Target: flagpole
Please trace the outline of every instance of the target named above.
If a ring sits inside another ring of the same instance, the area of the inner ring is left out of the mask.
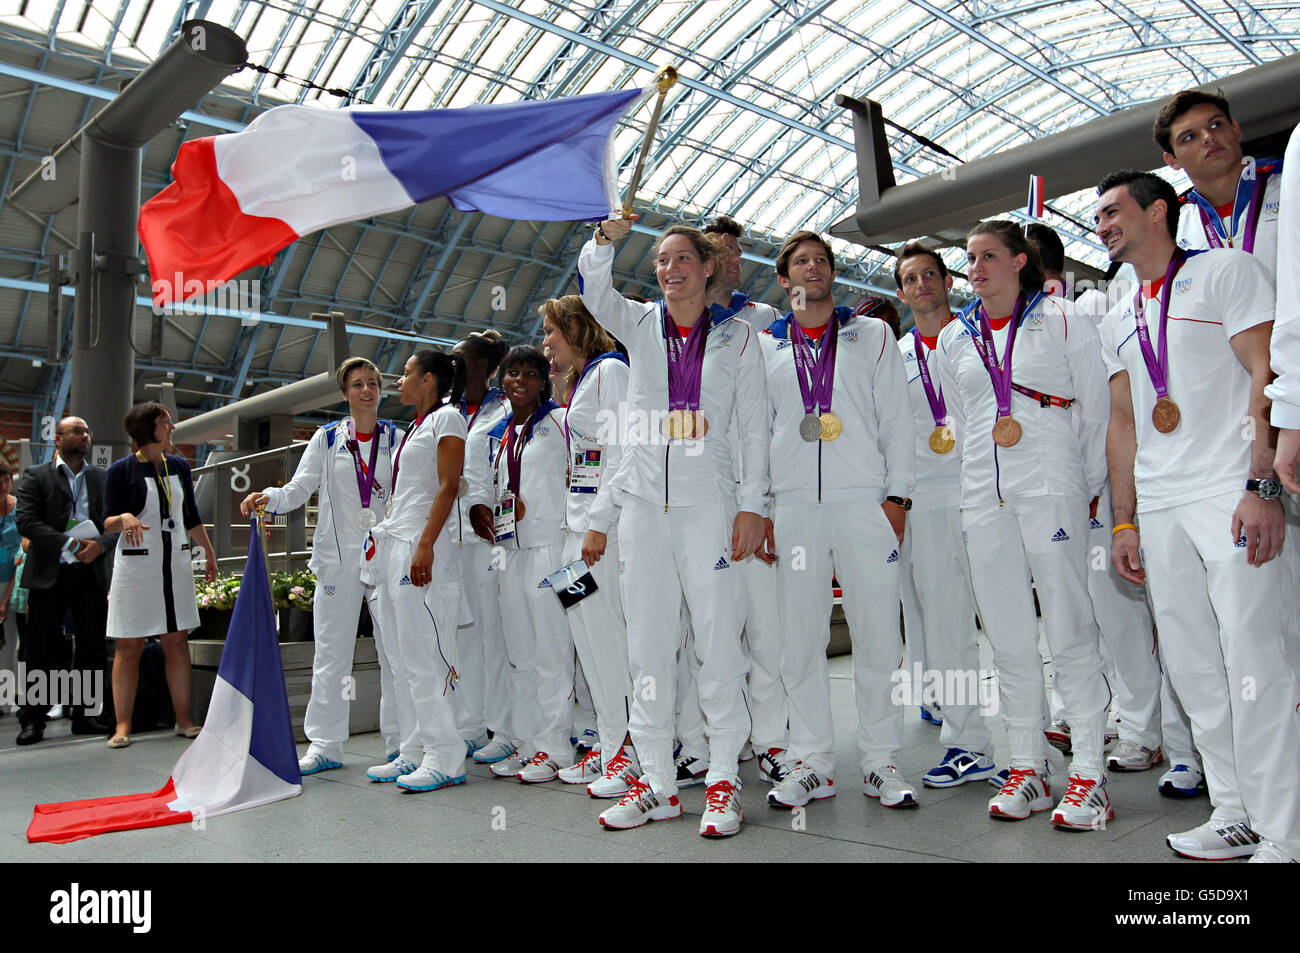
[[[656,72],[656,82],[658,93],[651,118],[646,130],[632,179],[622,206],[622,216],[626,219],[633,215],[636,194],[640,184],[646,158],[656,131],[667,91],[677,82],[678,74],[673,66],[665,66]]]

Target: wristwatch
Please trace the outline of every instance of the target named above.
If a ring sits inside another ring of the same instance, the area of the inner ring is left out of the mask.
[[[1279,481],[1267,478],[1258,480],[1248,479],[1246,483],[1246,491],[1257,493],[1262,500],[1269,501],[1280,499],[1283,489]]]
[[[912,508],[913,502],[910,498],[895,496],[886,496],[886,502],[891,502],[901,507],[905,512],[910,510]]]

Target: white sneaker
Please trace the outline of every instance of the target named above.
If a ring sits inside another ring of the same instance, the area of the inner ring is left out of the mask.
[[[741,748],[738,758],[739,763],[745,763],[751,760],[755,757],[755,753],[751,743],[747,741]]]
[[[310,748],[299,761],[300,774],[305,777],[325,771],[342,767],[342,763],[329,757],[322,753]]]
[[[758,756],[758,771],[760,779],[774,785],[780,784],[794,767],[794,763],[786,760],[787,750],[778,748],[769,748]]]
[[[1219,860],[1251,856],[1255,853],[1260,840],[1258,836],[1248,825],[1245,819],[1212,819],[1189,831],[1168,835],[1167,844],[1177,855],[1200,860]]]
[[[709,760],[687,756],[680,756],[675,760],[676,782],[679,788],[702,783],[709,770]]]
[[[593,799],[622,798],[630,789],[629,779],[635,779],[641,771],[634,755],[629,756],[626,747],[621,748],[616,756],[605,763],[601,777],[587,786],[587,792]]]
[[[491,740],[485,732],[474,738],[469,738],[463,739],[466,746],[466,758],[471,756],[491,743]]]
[[[786,774],[785,778],[768,792],[767,799],[769,806],[776,808],[792,808],[807,805],[811,800],[835,797],[836,792],[833,780],[822,777],[805,764],[801,762]]]
[[[581,760],[571,766],[561,769],[558,773],[558,777],[561,782],[569,784],[585,784],[600,778],[602,774],[602,765],[599,750],[593,749],[583,756]]]
[[[707,837],[728,837],[739,833],[743,819],[743,814],[738,795],[739,791],[738,782],[720,781],[706,787],[705,809],[700,824],[700,835]]]
[[[1107,758],[1107,766],[1110,771],[1140,771],[1148,769],[1164,761],[1162,752],[1159,746],[1153,750],[1126,739],[1118,742]]]
[[[914,789],[902,776],[894,765],[886,765],[878,768],[868,774],[863,781],[863,794],[869,797],[880,799],[882,805],[888,807],[908,808],[917,806]]]
[[[474,752],[472,756],[475,763],[484,764],[491,764],[505,760],[516,753],[516,747],[504,738],[500,736],[491,740],[488,744]]]
[[[1072,743],[1071,732],[1069,724],[1063,720],[1052,721],[1049,728],[1044,731],[1045,737],[1048,743],[1062,753],[1067,755],[1072,753]]]
[[[1175,764],[1158,780],[1158,790],[1161,795],[1168,797],[1189,798],[1198,796],[1205,792],[1204,777],[1200,769],[1194,766],[1185,764]]]
[[[1107,822],[1113,819],[1114,812],[1108,797],[1105,779],[1095,779],[1072,775],[1069,779],[1068,789],[1051,816],[1052,826],[1067,830],[1103,830]]]
[[[617,804],[605,810],[599,817],[600,826],[611,829],[631,829],[655,821],[680,817],[683,812],[677,795],[661,800],[648,785],[638,779],[628,777],[629,790]]]
[[[1261,840],[1258,845],[1256,850],[1248,862],[1253,863],[1300,863],[1296,858],[1292,857],[1271,841]]]
[[[463,774],[451,777],[423,766],[419,766],[415,771],[401,776],[396,779],[397,787],[406,790],[414,792],[429,792],[465,783],[467,777]]]
[[[999,793],[988,802],[988,812],[990,816],[1002,819],[1022,820],[1029,817],[1031,813],[1045,811],[1052,808],[1049,788],[1045,780],[1033,769],[1010,768],[1008,778]]]
[[[517,774],[519,780],[524,783],[546,783],[556,779],[560,770],[558,764],[545,752],[539,752],[525,764]]]
[[[495,776],[501,778],[516,778],[529,761],[516,754],[512,754],[504,759],[493,763],[489,767],[490,772]]]
[[[400,756],[393,761],[367,769],[366,775],[371,781],[384,783],[396,781],[398,777],[415,771],[418,767],[415,763]]]

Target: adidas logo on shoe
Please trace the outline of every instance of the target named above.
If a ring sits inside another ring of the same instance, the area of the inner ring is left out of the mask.
[[[895,563],[898,561],[899,557],[898,551],[896,549],[891,552],[885,563],[889,564]]]
[[[718,563],[713,567],[715,572],[716,571],[727,569],[729,564],[724,557],[719,559]]]
[[[1070,538],[1063,528],[1059,528],[1053,536],[1052,535],[1051,541],[1055,542],[1068,541]]]

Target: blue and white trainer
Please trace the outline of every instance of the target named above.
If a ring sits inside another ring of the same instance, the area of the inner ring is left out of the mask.
[[[420,766],[410,773],[398,777],[396,781],[397,787],[412,792],[428,792],[466,783],[466,778],[464,774],[452,777],[430,769],[424,766]]]
[[[1158,792],[1165,797],[1187,798],[1197,797],[1206,791],[1203,773],[1197,767],[1185,764],[1176,764],[1163,774],[1158,783]]]
[[[487,746],[492,741],[485,732],[474,738],[469,738],[463,739],[466,746],[466,757],[470,757]]]
[[[923,704],[920,706],[921,720],[931,724],[936,727],[941,727],[943,723],[943,719],[941,706],[936,702],[929,704]]]
[[[491,764],[505,760],[516,753],[517,748],[503,737],[499,736],[486,745],[473,753],[473,762],[480,764]]]
[[[371,781],[383,783],[394,782],[401,776],[414,772],[419,766],[413,762],[401,757],[399,757],[393,761],[367,769],[366,775]]]
[[[951,747],[937,766],[929,770],[923,777],[923,786],[934,788],[942,788],[956,786],[973,781],[983,780],[993,777],[997,770],[993,761],[988,755]]]
[[[342,767],[342,763],[328,757],[321,752],[309,750],[299,762],[300,773],[303,777]]]

